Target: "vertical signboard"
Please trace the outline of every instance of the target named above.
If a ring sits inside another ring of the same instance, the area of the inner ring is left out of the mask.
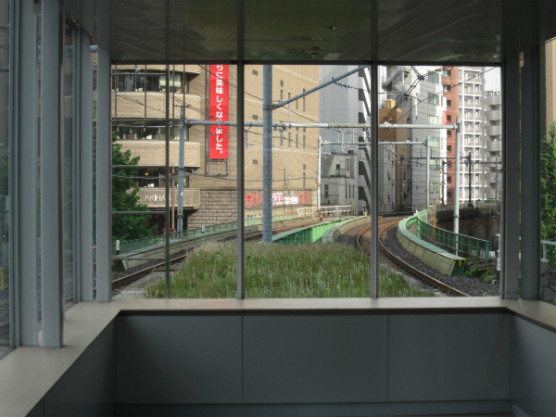
[[[209,119],[212,121],[228,121],[229,105],[229,65],[210,65],[210,115]],[[209,155],[210,159],[228,159],[228,138],[229,126],[211,125],[209,129],[210,141],[209,139],[210,149]]]

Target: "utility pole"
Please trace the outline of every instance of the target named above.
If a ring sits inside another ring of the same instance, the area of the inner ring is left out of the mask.
[[[456,138],[455,161],[455,177],[454,200],[454,233],[459,235],[459,199],[460,167],[460,157],[461,149],[460,151],[461,141],[461,131],[460,120],[461,119],[457,118],[456,123]],[[456,237],[455,250],[455,255],[458,255],[459,249],[459,243]]]
[[[180,129],[179,157],[178,178],[178,191],[177,224],[177,232],[183,232],[183,213],[184,173],[184,150],[186,137],[188,136],[188,128],[185,124],[185,106],[181,106],[180,111],[180,120],[181,124]]]
[[[468,162],[468,208],[472,208],[472,170],[471,155],[471,151],[469,151],[468,155],[466,158]]]
[[[322,138],[319,134],[318,141],[318,151],[317,172],[317,211],[320,212],[321,206],[321,165],[322,151],[321,147],[322,143]]]
[[[428,210],[430,203],[430,189],[429,191],[430,183],[430,148],[429,137],[425,140],[426,158],[426,182],[425,187],[426,207]]]
[[[445,182],[444,176],[445,174],[444,168],[447,163],[447,162],[443,160],[441,161],[442,165],[441,182],[441,188],[442,186],[441,193],[441,205],[444,206],[445,204],[444,196]]]
[[[263,65],[263,239],[263,243],[272,243],[272,112],[273,108],[272,103],[272,65]]]

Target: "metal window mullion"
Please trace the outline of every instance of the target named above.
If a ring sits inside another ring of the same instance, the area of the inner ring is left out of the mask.
[[[32,0],[20,1],[18,10],[13,16],[17,16],[17,25],[12,33],[18,36],[11,45],[14,47],[12,64],[13,82],[9,83],[14,87],[12,98],[15,105],[9,106],[14,110],[12,142],[15,150],[13,155],[14,167],[12,171],[13,187],[10,191],[12,202],[13,225],[17,233],[11,234],[15,268],[11,268],[12,276],[18,277],[16,285],[10,286],[18,291],[11,299],[14,330],[12,336],[13,345],[38,345],[38,300],[37,281],[38,277],[37,236],[37,173],[36,169],[37,163],[37,85],[36,81],[37,61],[37,20]]]
[[[41,170],[41,281],[42,345],[46,347],[61,347],[63,338],[63,302],[62,237],[63,199],[61,182],[62,178],[61,137],[61,66],[62,22],[59,1],[42,1],[41,42],[41,124],[40,128]]]
[[[79,198],[79,220],[78,225],[80,237],[78,241],[80,257],[79,271],[80,283],[79,301],[93,301],[93,156],[93,123],[92,119],[93,113],[93,99],[92,95],[93,81],[93,73],[90,58],[90,39],[85,31],[80,31],[79,113],[80,124],[79,139],[79,162],[78,166],[80,179],[78,192]]]
[[[111,166],[111,152],[112,146],[110,116],[111,94],[110,84],[111,78],[109,53],[99,45],[97,51],[98,55],[97,80],[97,132],[96,145],[97,149],[96,156],[96,247],[95,251],[96,257],[96,301],[110,301],[111,295]]]
[[[72,277],[72,303],[78,303],[81,286],[81,230],[80,226],[81,222],[81,212],[80,185],[81,181],[80,162],[80,151],[81,147],[80,138],[81,123],[80,112],[81,90],[80,92],[81,80],[81,45],[80,30],[72,25],[73,51],[73,58],[72,88],[72,134],[71,138],[72,146],[72,159],[71,163],[72,169],[72,202],[71,206],[72,214],[72,268],[73,272]]]
[[[378,282],[378,179],[378,109],[378,66],[375,60],[371,66],[371,82],[372,86],[371,105],[371,194],[371,232],[370,253],[371,275],[371,298],[378,298],[379,285]]]
[[[170,290],[170,201],[170,187],[169,189],[170,181],[170,112],[170,84],[169,80],[170,74],[169,65],[166,64],[165,114],[166,135],[165,142],[165,218],[166,216],[165,223],[165,272],[166,294],[167,299],[171,297]]]
[[[520,104],[519,100],[520,94],[520,73],[518,32],[511,28],[506,28],[505,59],[502,76],[503,89],[502,91],[505,139],[502,144],[502,170],[504,174],[502,178],[502,191],[501,222],[502,230],[499,250],[501,259],[501,278],[500,287],[502,298],[511,299],[518,299],[518,288],[520,245],[519,239],[520,233],[519,210],[520,192],[518,184],[520,183]],[[510,3],[505,11],[513,16],[505,16],[505,21],[515,18],[517,12],[511,9],[516,6]]]
[[[238,60],[236,69],[237,73],[237,130],[236,137],[237,163],[236,167],[237,177],[237,299],[242,300],[245,298],[245,264],[244,259],[245,245],[244,196],[245,192],[244,169],[244,97],[245,80],[244,63],[244,5],[242,0],[240,0],[237,5],[238,9],[237,40]]]

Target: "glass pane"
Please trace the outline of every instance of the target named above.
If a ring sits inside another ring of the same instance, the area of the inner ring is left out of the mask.
[[[387,226],[387,216],[395,215],[405,219],[388,232],[381,227],[381,242],[386,246],[382,253],[390,252],[432,277],[459,291],[472,296],[494,295],[498,293],[497,252],[498,248],[501,186],[501,105],[499,68],[486,67],[436,67],[391,66],[380,68],[379,121],[383,126],[379,131],[379,210],[383,217],[380,224]],[[422,249],[422,256],[408,255],[416,245]],[[460,135],[453,126],[459,118]],[[419,275],[411,274],[410,281],[416,278],[421,282]],[[460,215],[459,221],[454,221],[456,209]],[[396,124],[407,124],[407,128],[396,128]]]
[[[0,0],[0,357],[7,350],[10,344],[10,334],[11,318],[9,313],[10,306],[9,263],[9,247],[10,243],[8,231],[10,227],[9,222],[8,203],[9,179],[9,143],[8,139],[9,103],[9,79],[10,71],[9,50],[10,4],[9,0]]]
[[[74,276],[74,224],[75,202],[75,168],[76,160],[74,154],[75,133],[74,126],[74,99],[75,77],[75,31],[72,25],[66,20],[63,48],[62,87],[62,100],[63,124],[62,128],[63,146],[63,266],[64,288],[64,299],[66,307],[73,304],[76,298]]]
[[[148,65],[128,65],[113,67],[112,98],[114,151],[113,156],[113,265],[116,278],[122,278],[137,269],[144,269],[150,265],[162,265],[166,259],[166,233],[170,234],[171,297],[236,297],[234,245],[216,254],[212,250],[215,241],[234,239],[236,232],[236,207],[237,195],[235,141],[235,128],[209,127],[195,122],[208,121],[210,114],[222,120],[235,121],[236,71],[234,66],[175,65],[170,67],[170,76],[166,77],[166,66]],[[218,293],[207,293],[204,289],[206,281],[215,281],[196,271],[190,272],[184,266],[195,265],[195,258],[200,258],[204,268],[210,269],[220,264],[219,255],[227,254],[226,278],[220,281]],[[159,273],[148,275],[132,286],[134,294],[143,294],[143,289],[152,284],[145,292],[147,296],[162,297],[166,295],[166,284]],[[168,172],[166,168],[166,91],[170,99]],[[209,85],[219,90],[218,103],[210,101]],[[218,71],[219,76],[218,87],[214,76]],[[191,260],[183,263],[186,253]],[[166,214],[166,201],[170,207]]]
[[[556,305],[556,194],[556,93],[556,81],[554,77],[554,73],[556,54],[556,41],[552,39],[546,43],[545,50],[546,61],[545,74],[546,110],[546,124],[540,151],[541,169],[540,173],[541,183],[541,257],[540,298]]]

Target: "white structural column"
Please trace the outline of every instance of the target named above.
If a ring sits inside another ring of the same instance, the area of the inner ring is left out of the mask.
[[[37,200],[36,196],[37,182],[37,86],[36,82],[37,58],[37,16],[34,10],[34,0],[23,0],[19,3],[18,36],[18,58],[14,72],[18,106],[14,115],[16,119],[14,137],[19,139],[13,141],[17,156],[14,179],[16,194],[13,213],[17,230],[10,238],[14,239],[15,259],[15,276],[19,277],[18,286],[16,345],[24,345],[33,346],[38,344],[37,322],[38,318],[37,263]]]
[[[61,30],[63,21],[61,17],[59,0],[43,0],[42,4],[41,41],[41,102],[40,111],[41,115],[40,136],[41,150],[40,165],[41,191],[41,290],[42,344],[46,347],[60,347],[62,343],[63,300],[62,273],[62,214],[61,170],[60,103]]]
[[[79,184],[78,191],[79,195],[78,214],[79,220],[77,224],[79,237],[77,244],[79,245],[79,275],[80,279],[79,286],[79,301],[93,301],[93,139],[92,108],[93,100],[92,96],[93,80],[92,67],[90,57],[90,38],[84,31],[80,31],[80,44],[79,103],[79,138],[78,142],[79,156],[79,163],[77,168],[79,172]]]
[[[110,91],[110,61],[108,52],[98,46],[98,61],[97,84],[98,97],[97,102],[96,177],[96,277],[97,301],[109,301],[111,297],[111,149],[112,145],[111,138],[110,109],[111,102]]]

